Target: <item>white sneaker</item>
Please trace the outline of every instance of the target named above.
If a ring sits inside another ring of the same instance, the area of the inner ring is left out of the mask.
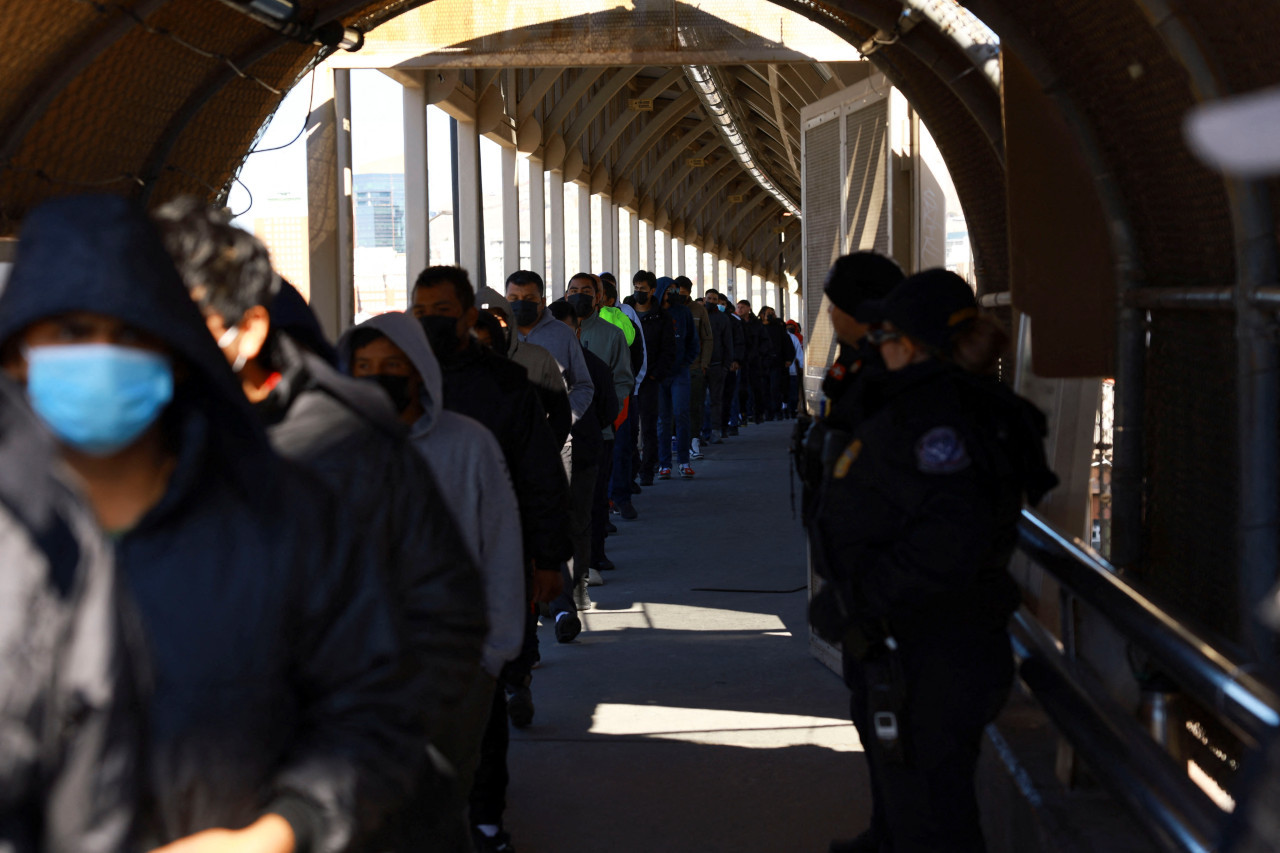
[[[700,447],[700,440],[696,438],[691,439],[690,459],[699,459],[703,458]]]

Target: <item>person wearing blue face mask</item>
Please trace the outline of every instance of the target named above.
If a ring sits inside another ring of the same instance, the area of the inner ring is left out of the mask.
[[[107,534],[120,576],[137,614],[152,676],[143,705],[148,736],[139,758],[147,799],[141,803],[140,849],[254,849],[275,853],[348,847],[405,794],[425,738],[406,722],[399,685],[400,659],[388,603],[378,579],[358,571],[352,531],[322,487],[273,453],[145,212],[115,197],[70,197],[49,202],[26,216],[10,281],[0,299],[0,349],[7,374],[25,386],[35,408],[57,439],[58,455],[80,482],[98,524]]]

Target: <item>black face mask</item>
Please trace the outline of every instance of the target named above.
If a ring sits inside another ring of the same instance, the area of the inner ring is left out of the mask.
[[[682,304],[684,300],[682,295],[675,291],[670,291],[666,296],[669,305],[674,306]]]
[[[566,295],[566,300],[574,310],[575,315],[579,318],[585,318],[591,316],[594,309],[593,302],[593,298],[590,294],[580,293]]]
[[[383,388],[390,397],[397,414],[402,413],[408,408],[412,401],[410,390],[410,377],[397,375],[378,374],[362,377],[363,378],[375,382]]]
[[[455,353],[458,349],[457,318],[441,316],[422,316],[420,321],[432,350],[439,360]]]
[[[650,298],[650,294],[647,292],[635,292],[634,298],[637,305],[642,306],[648,305]]]
[[[536,302],[529,300],[518,300],[510,303],[513,315],[517,326],[522,327],[529,327],[535,324],[539,318],[539,308]]]

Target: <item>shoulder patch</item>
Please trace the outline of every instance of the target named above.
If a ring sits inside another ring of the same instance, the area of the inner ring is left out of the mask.
[[[922,436],[916,445],[917,468],[923,473],[932,474],[946,474],[958,472],[968,467],[971,461],[960,436],[952,427],[942,426],[930,430]]]
[[[862,447],[862,441],[855,438],[846,448],[836,462],[834,468],[833,473],[834,479],[843,479],[848,473],[850,468],[860,454]]]
[[[831,366],[828,372],[828,376],[837,381],[841,381],[845,376],[846,371],[844,365],[837,362]]]

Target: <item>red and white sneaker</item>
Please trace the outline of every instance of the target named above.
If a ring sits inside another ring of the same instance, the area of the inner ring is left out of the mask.
[[[694,477],[695,473],[694,469],[690,465],[686,464],[680,467],[680,476],[684,479],[690,479]]]
[[[671,477],[671,469],[668,467],[664,467],[658,469],[658,479],[665,480],[669,480]]]

